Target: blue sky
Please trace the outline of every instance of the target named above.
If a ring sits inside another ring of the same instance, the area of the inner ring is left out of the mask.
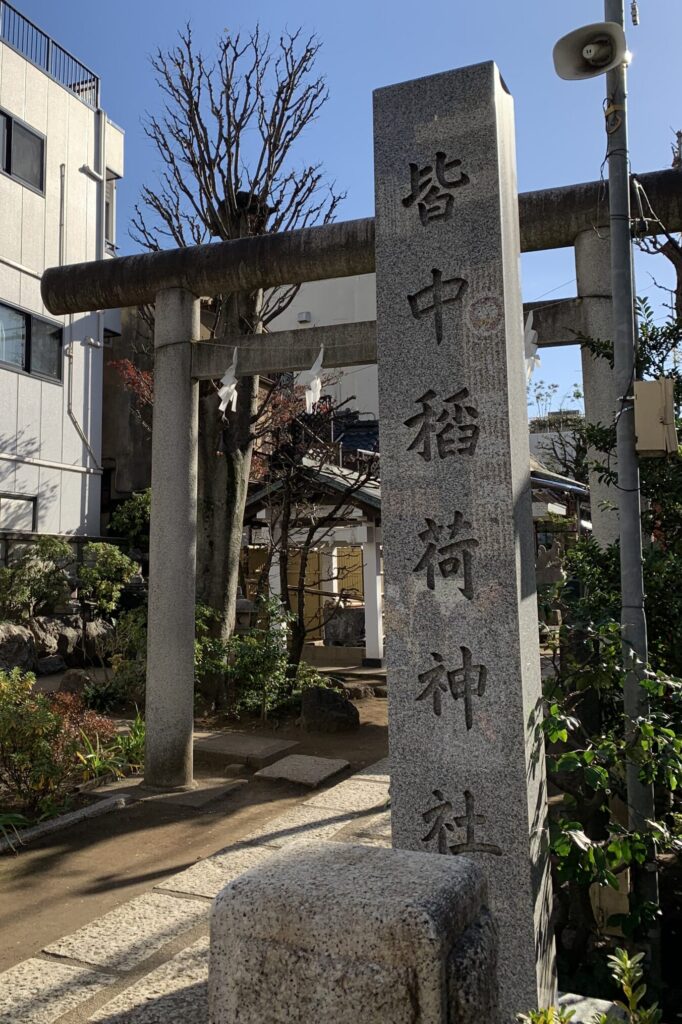
[[[172,47],[178,27],[191,19],[196,42],[208,53],[223,28],[250,30],[257,20],[273,34],[302,26],[324,42],[317,65],[328,81],[331,98],[301,144],[301,158],[323,161],[329,177],[349,194],[339,212],[340,220],[373,215],[371,91],[379,86],[494,58],[515,98],[519,187],[521,191],[598,179],[605,146],[601,109],[605,79],[571,83],[558,80],[552,67],[552,47],[557,38],[579,25],[603,19],[601,0],[433,0],[417,3],[400,0],[345,0],[339,4],[321,0],[255,0],[224,3],[207,0],[118,0],[114,5],[81,0],[13,0],[18,8],[102,77],[102,104],[111,118],[126,130],[126,175],[119,192],[119,238],[122,253],[135,251],[126,231],[142,182],[153,182],[156,160],[139,123],[145,112],[159,110],[159,96],[147,58],[154,49]],[[640,26],[632,27],[626,0],[628,42],[634,56],[630,72],[631,168],[641,172],[669,166],[672,129],[682,128],[679,82],[679,49],[682,36],[682,2],[678,0],[639,0]],[[525,300],[575,294],[572,249],[528,255],[523,258],[523,288]],[[544,353],[538,378],[559,382],[561,394],[579,377],[579,355],[573,347]],[[638,292],[655,294],[649,275],[669,284],[672,278],[664,259],[637,258]]]

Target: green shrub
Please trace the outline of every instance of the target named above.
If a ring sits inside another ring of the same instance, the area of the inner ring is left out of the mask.
[[[133,494],[130,498],[117,507],[112,514],[109,526],[109,534],[126,539],[130,548],[139,548],[146,552],[149,547],[149,528],[150,520],[151,488]]]
[[[283,699],[289,696],[292,686],[287,674],[288,656],[288,634],[291,615],[284,611],[278,599],[260,599],[257,605],[257,626],[245,635],[235,634],[228,642],[228,672],[235,695],[235,711],[240,712],[259,713],[262,719]]]
[[[78,571],[78,591],[80,600],[91,603],[100,615],[109,615],[115,611],[124,585],[140,571],[140,567],[116,546],[102,542],[85,544],[83,555],[84,560]]]
[[[65,804],[75,784],[88,776],[79,757],[86,741],[93,743],[100,739],[109,739],[114,732],[111,723],[86,710],[80,698],[72,694],[56,694],[51,697],[34,692],[35,675],[14,669],[10,672],[0,672],[0,784],[10,805],[32,815],[53,813]]]
[[[225,673],[228,653],[228,644],[212,633],[220,617],[217,612],[209,606],[201,602],[197,602],[195,610],[195,680],[200,684],[211,675]]]
[[[0,618],[16,622],[38,615],[51,613],[69,594],[71,589],[67,570],[74,562],[74,555],[69,543],[50,537],[43,537],[29,545],[19,559],[10,566],[0,568]]]
[[[332,684],[329,677],[320,673],[315,667],[301,661],[297,667],[295,681],[295,689],[302,692],[305,689],[313,687],[330,688]]]

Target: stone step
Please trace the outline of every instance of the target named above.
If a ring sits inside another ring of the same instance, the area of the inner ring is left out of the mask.
[[[263,768],[289,753],[301,744],[296,741],[280,740],[253,734],[227,731],[218,731],[209,733],[195,733],[194,744],[195,759],[204,761],[243,764],[255,770]]]

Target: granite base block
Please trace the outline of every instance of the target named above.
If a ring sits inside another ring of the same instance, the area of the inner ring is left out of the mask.
[[[378,1024],[468,1024],[494,1019],[497,1012],[496,933],[486,907],[486,889],[481,870],[465,859],[322,841],[280,851],[265,864],[237,878],[216,898],[212,915],[209,979],[209,1024],[277,1024],[332,1020],[336,1024],[357,1024],[358,1019]]]

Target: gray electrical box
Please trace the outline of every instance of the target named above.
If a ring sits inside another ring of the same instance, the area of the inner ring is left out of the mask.
[[[678,444],[675,422],[674,395],[674,384],[672,379],[660,378],[654,381],[636,381],[634,385],[634,411],[637,454],[646,457],[658,457],[677,452]]]

